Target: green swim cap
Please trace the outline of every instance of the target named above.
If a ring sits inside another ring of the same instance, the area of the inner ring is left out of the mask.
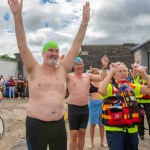
[[[49,41],[51,42],[48,42],[44,45],[43,50],[43,52],[47,51],[49,49],[59,49],[59,48],[58,44],[54,41]]]

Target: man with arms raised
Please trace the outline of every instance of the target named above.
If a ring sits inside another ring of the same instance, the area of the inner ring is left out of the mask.
[[[30,97],[27,106],[26,132],[27,144],[29,150],[46,150],[48,145],[50,150],[67,150],[67,144],[66,131],[64,122],[63,118],[64,110],[64,99],[66,91],[67,74],[71,69],[78,54],[85,35],[85,34],[90,17],[90,11],[89,4],[90,3],[86,2],[83,8],[83,16],[82,21],[77,34],[74,40],[71,48],[67,55],[66,54],[65,60],[58,64],[59,56],[59,47],[56,42],[51,41],[45,44],[43,49],[43,53],[42,53],[44,60],[43,64],[41,65],[35,60],[32,54],[27,45],[26,40],[25,33],[23,25],[22,12],[23,0],[9,0],[8,2],[14,17],[15,27],[18,46],[21,57],[24,64],[26,68],[28,76]]]
[[[68,76],[68,83],[67,85],[69,93],[68,102],[68,115],[70,130],[70,150],[83,150],[85,141],[85,134],[88,122],[89,113],[88,106],[88,102],[90,99],[89,93],[90,87],[90,82],[98,82],[104,80],[102,79],[106,76],[108,61],[108,59],[105,55],[101,60],[103,67],[102,69],[103,73],[102,75],[87,74],[83,73],[84,67],[83,60],[79,57],[77,57],[74,66],[74,73],[70,73]],[[98,92],[98,87],[97,90]]]

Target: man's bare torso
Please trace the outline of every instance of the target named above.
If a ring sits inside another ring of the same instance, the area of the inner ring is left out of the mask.
[[[90,76],[88,74],[84,74],[84,73],[79,77],[74,74],[75,73],[70,73],[68,76],[68,81],[67,85],[69,93],[68,102],[69,104],[73,104],[79,106],[83,106],[88,104],[88,101],[90,97],[89,96],[90,80]]]
[[[28,76],[29,84],[29,88],[30,96],[29,101],[27,105],[27,116],[45,121],[54,121],[58,120],[62,118],[64,113],[64,100],[66,89],[66,74],[62,67],[57,67],[57,69],[50,74],[44,72],[42,66],[38,64],[32,74]]]

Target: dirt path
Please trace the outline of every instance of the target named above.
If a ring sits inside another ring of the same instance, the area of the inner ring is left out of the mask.
[[[12,150],[13,147],[13,150],[27,150],[26,144],[26,140],[21,140],[25,138],[25,123],[26,113],[25,109],[27,101],[28,100],[2,100],[4,101],[0,102],[0,115],[3,119],[5,124],[5,130],[3,138],[0,141],[0,150]],[[139,140],[139,150],[147,150],[149,149],[150,141],[150,137],[148,133],[148,130],[146,130],[145,133],[145,140],[143,141]],[[92,150],[97,150],[101,149],[102,150],[108,150],[108,148],[103,149],[105,148],[100,147],[100,141],[99,137],[98,126],[96,127],[95,138],[95,148]],[[89,129],[88,127],[86,134],[86,139],[85,146],[84,150],[88,150],[88,148],[87,148],[90,142],[89,133]],[[67,123],[66,128],[67,126],[68,142],[68,146],[69,144],[69,128]],[[147,123],[146,121],[145,123],[145,127],[148,128]]]
[[[26,116],[25,109],[27,100],[2,100],[4,101],[0,102],[0,116],[3,118],[5,127],[4,130],[5,128],[4,134],[1,140],[0,141],[0,150],[9,150],[20,141],[20,139],[24,138],[25,136],[25,120]]]

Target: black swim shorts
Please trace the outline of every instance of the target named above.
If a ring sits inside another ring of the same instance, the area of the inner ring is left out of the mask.
[[[83,106],[79,106],[70,104],[68,104],[68,117],[70,130],[79,130],[81,128],[86,129],[88,124],[89,112],[89,110],[88,105]]]
[[[49,146],[49,149],[52,150],[67,150],[67,136],[66,132],[65,123],[63,117],[61,120],[55,121],[51,121],[47,122],[36,119],[29,117],[27,117],[26,120],[26,135],[28,150],[47,150],[47,146]]]

